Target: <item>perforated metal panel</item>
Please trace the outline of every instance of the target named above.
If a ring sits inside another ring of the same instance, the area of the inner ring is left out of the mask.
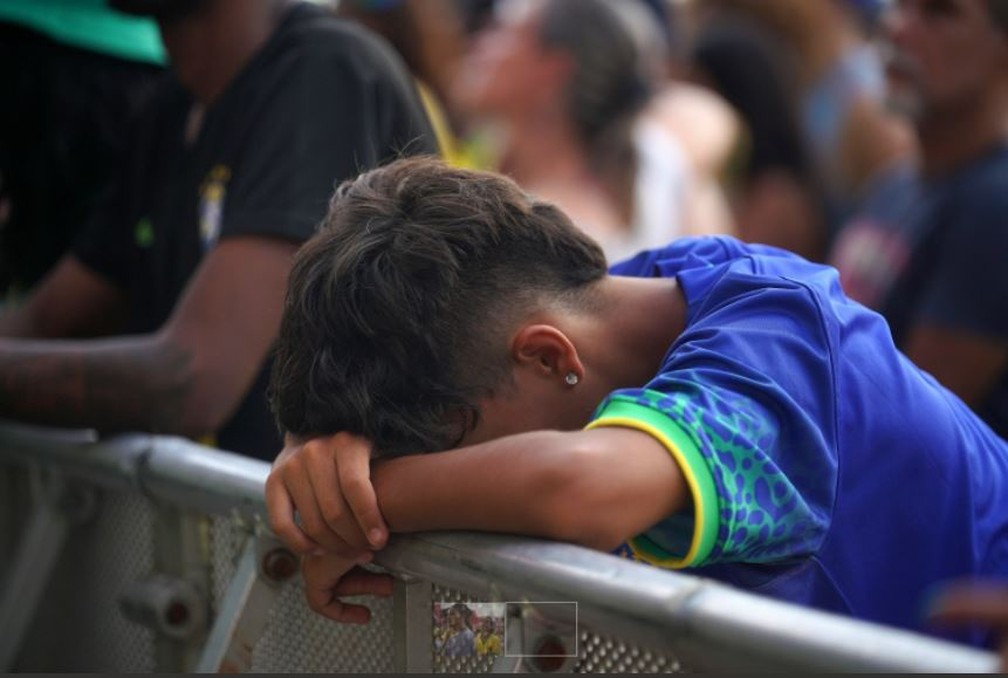
[[[252,656],[252,670],[256,672],[299,673],[334,672],[377,673],[393,671],[392,651],[393,633],[391,600],[371,597],[361,597],[347,600],[365,605],[372,610],[372,621],[366,626],[340,625],[312,612],[305,604],[303,586],[299,577],[282,586],[280,595],[269,614],[264,634],[255,647]],[[219,609],[229,582],[234,573],[236,558],[248,533],[246,527],[234,520],[215,517],[211,523],[211,548],[214,609]]]
[[[236,570],[236,563],[243,544],[248,534],[247,528],[234,519],[216,516],[210,518],[210,522],[211,594],[211,608],[215,616],[224,598],[228,585]]]
[[[148,574],[152,566],[151,512],[147,502],[140,497],[116,493],[98,494],[97,514],[88,523],[72,528],[66,547],[46,592],[44,602],[37,612],[17,664],[17,670],[24,672],[60,672],[64,671],[141,673],[154,671],[153,635],[149,630],[126,619],[119,610],[117,600],[124,587]]]
[[[304,604],[304,593],[298,579],[286,586],[271,613],[266,631],[253,653],[253,672],[291,672],[300,673],[333,672],[375,673],[392,671],[392,609],[390,600],[365,597],[348,600],[369,606],[372,612],[371,622],[366,626],[340,625],[310,611]]]
[[[610,636],[599,635],[589,630],[582,629],[579,634],[578,658],[572,669],[574,673],[679,673],[687,671],[675,657],[638,646]],[[494,658],[478,657],[453,658],[434,654],[434,673],[488,673],[493,669]],[[479,599],[459,590],[434,585],[433,590],[433,600],[456,602],[478,602]]]
[[[579,673],[679,673],[685,671],[676,658],[639,647],[608,636],[599,635],[583,629],[580,634],[580,642],[579,659],[573,671]]]
[[[153,566],[153,510],[142,497],[113,493],[101,493],[96,514],[89,523],[74,528],[47,594],[45,604],[40,608],[17,666],[18,671],[48,672],[75,671],[145,673],[156,670],[153,632],[122,617],[116,600],[125,586],[150,574]],[[372,621],[367,627],[338,625],[310,611],[304,603],[304,593],[299,577],[284,585],[269,616],[266,631],[252,653],[253,672],[311,673],[328,672],[383,673],[393,671],[392,651],[394,635],[391,599],[357,598],[372,609]],[[674,672],[683,670],[676,659],[582,629],[575,672]],[[210,520],[210,556],[212,608],[218,610],[236,568],[236,561],[250,528],[231,518],[215,517]],[[441,673],[488,673],[493,668],[494,657],[449,658],[435,653],[432,639],[433,672]],[[476,598],[460,590],[434,585],[431,600],[445,602],[481,602]]]

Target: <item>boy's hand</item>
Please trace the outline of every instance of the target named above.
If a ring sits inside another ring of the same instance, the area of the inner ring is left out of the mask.
[[[304,556],[302,560],[302,571],[308,605],[315,612],[341,623],[366,624],[370,619],[370,610],[365,606],[341,602],[340,597],[364,595],[391,596],[393,589],[393,581],[391,575],[372,572],[356,567],[354,561],[333,554]],[[355,562],[361,563],[366,562],[372,557],[369,553]]]
[[[325,551],[356,561],[371,549],[382,548],[387,540],[388,530],[379,509],[375,492],[370,480],[371,443],[364,439],[344,432],[299,444],[288,438],[286,446],[276,459],[266,484],[265,491],[270,525],[274,533],[294,551],[305,555]],[[300,520],[300,527],[295,518],[295,510]]]

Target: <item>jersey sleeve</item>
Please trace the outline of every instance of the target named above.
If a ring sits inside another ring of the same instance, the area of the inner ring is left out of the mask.
[[[641,251],[631,257],[617,262],[611,265],[609,271],[613,275],[631,277],[653,277],[696,266],[709,266],[722,263],[732,258],[735,244],[731,239],[714,236],[710,237],[687,237],[679,238],[664,247]]]
[[[271,235],[301,241],[309,237],[325,214],[335,187],[342,181],[401,155],[436,152],[435,142],[411,81],[367,43],[358,48],[337,50],[302,50],[274,75],[273,92],[258,114],[240,168],[240,172],[229,178],[226,206],[220,232],[222,238],[235,235]]]
[[[722,562],[774,562],[811,553],[821,544],[829,525],[838,477],[835,434],[835,402],[830,343],[813,294],[800,284],[785,280],[744,284],[751,275],[736,276],[729,272],[725,284],[734,292],[719,300],[706,300],[716,309],[687,329],[673,347],[660,374],[642,388],[615,391],[600,404],[589,427],[622,426],[646,431],[664,445],[680,467],[692,500],[689,510],[670,516],[628,543],[637,557],[657,565],[675,568],[694,567]]]
[[[711,270],[718,266],[740,258],[754,256],[765,258],[793,258],[793,254],[775,247],[760,244],[744,243],[731,236],[713,236],[680,237],[664,247],[641,251],[629,258],[616,262],[609,267],[610,275],[630,277],[673,277],[683,270]]]

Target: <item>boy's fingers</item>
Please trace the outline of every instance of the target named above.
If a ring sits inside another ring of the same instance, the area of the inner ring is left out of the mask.
[[[299,478],[293,482],[289,482],[285,485],[300,519],[300,529],[306,536],[326,550],[336,550],[345,549],[346,543],[329,526],[321,513],[310,477],[310,473],[307,468],[303,468]]]
[[[370,611],[364,606],[344,603],[337,598],[341,595],[360,595],[355,593],[341,593],[344,588],[350,591],[359,590],[363,588],[380,588],[382,584],[377,584],[369,578],[362,578],[358,574],[374,574],[359,570],[353,570],[355,561],[329,554],[320,556],[306,556],[302,561],[302,573],[304,578],[306,599],[309,606],[315,612],[341,623],[366,624],[370,619]],[[348,583],[344,586],[343,579],[349,576]]]
[[[342,492],[362,532],[372,547],[377,548],[383,547],[387,538],[388,530],[380,511],[375,490],[370,479],[370,465],[371,449],[369,444],[358,439],[343,448],[339,457],[337,469]]]
[[[338,600],[334,600],[329,604],[316,611],[328,618],[340,623],[349,624],[365,624],[369,623],[371,615],[370,610],[366,607],[362,605],[344,603]]]
[[[356,549],[364,549],[368,547],[367,541],[359,529],[354,516],[342,493],[338,480],[335,463],[331,458],[320,457],[310,460],[307,476],[307,480],[310,485],[321,516],[329,531],[339,539],[341,543]]]
[[[355,568],[342,577],[333,592],[337,596],[349,596],[370,595],[387,597],[393,595],[394,579],[388,574],[372,572],[359,568]]]
[[[294,517],[294,505],[290,496],[280,477],[271,475],[266,484],[265,495],[270,528],[281,541],[296,553],[310,553],[319,549],[320,545],[307,537],[296,524]]]
[[[370,611],[364,606],[343,603],[336,597],[331,589],[306,588],[306,598],[309,608],[322,615],[341,623],[367,623],[370,618]]]
[[[302,558],[301,565],[302,575],[304,580],[306,591],[332,590],[343,576],[354,567],[354,560],[333,554],[327,553],[320,555],[309,555]]]
[[[266,485],[266,498],[270,525],[277,537],[298,553],[306,554],[324,550],[352,559],[356,558],[358,550],[366,547],[381,548],[387,539],[387,529],[378,507],[376,495],[370,481],[370,443],[345,433],[312,440],[302,445],[288,444],[278,456]]]

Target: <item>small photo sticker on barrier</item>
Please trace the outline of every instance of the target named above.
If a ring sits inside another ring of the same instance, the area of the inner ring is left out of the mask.
[[[463,602],[441,601],[433,604],[433,639],[434,649],[437,654],[448,657],[495,657],[503,655],[504,643],[506,602]]]

